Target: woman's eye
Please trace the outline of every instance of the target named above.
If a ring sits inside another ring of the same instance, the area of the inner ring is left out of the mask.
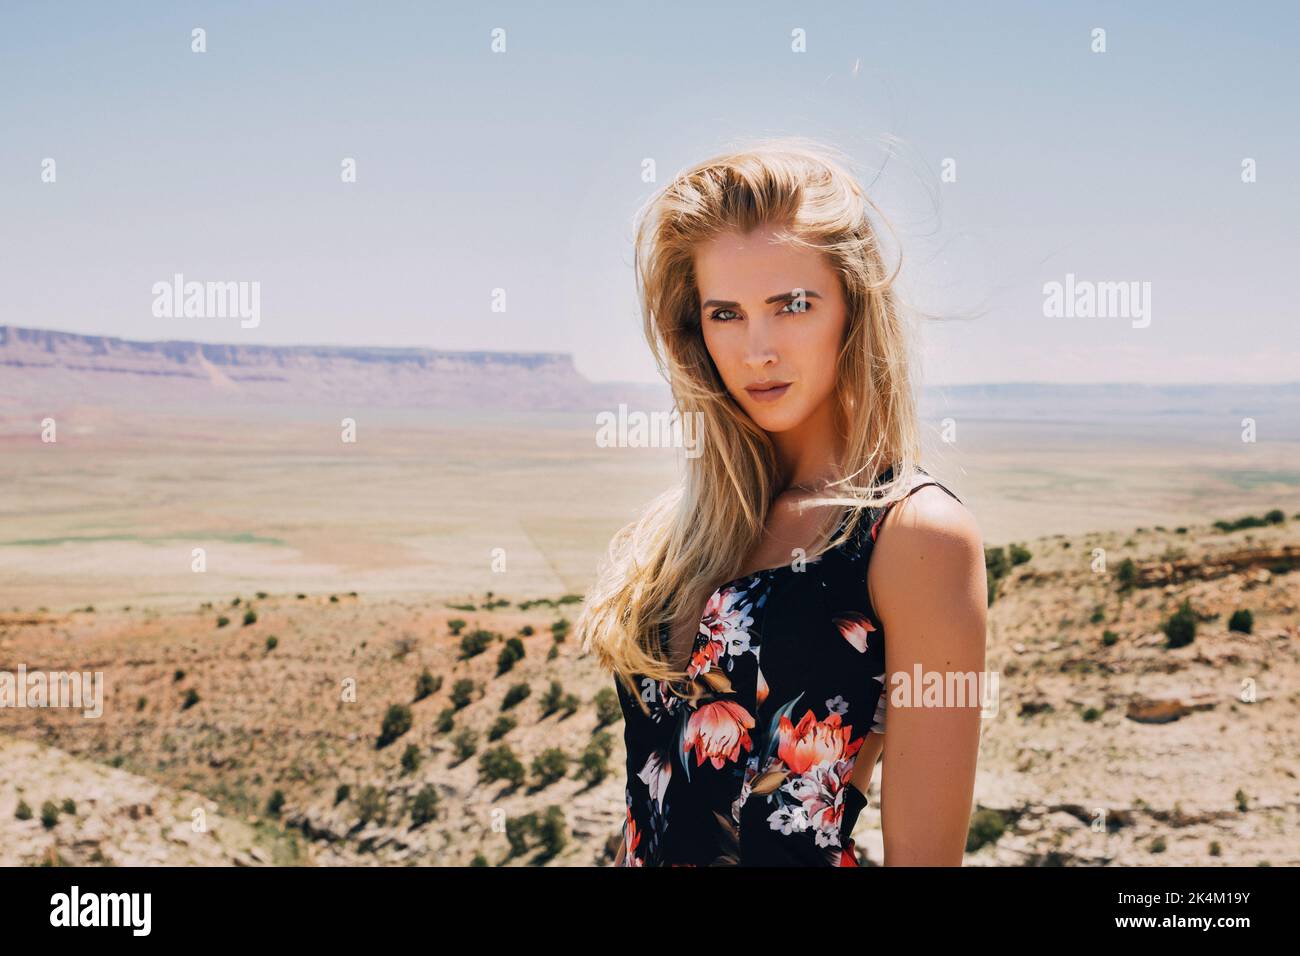
[[[791,299],[781,311],[784,312],[789,308],[793,314],[801,314],[811,311],[811,303],[806,299]]]
[[[725,318],[721,317],[724,312],[734,316],[736,313],[729,309],[717,309],[712,312],[710,318],[716,321],[732,321],[735,319]]]

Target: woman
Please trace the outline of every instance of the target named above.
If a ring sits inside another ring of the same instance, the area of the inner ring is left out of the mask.
[[[617,535],[576,627],[580,639],[614,675],[625,719],[627,759],[626,813],[618,865],[858,865],[851,835],[878,759],[883,755],[881,806],[885,865],[960,865],[968,827],[979,738],[979,705],[894,706],[886,700],[885,674],[983,672],[987,597],[982,543],[975,521],[956,496],[918,469],[919,447],[904,326],[868,214],[874,207],[835,153],[802,139],[784,139],[706,161],[678,177],[649,200],[637,226],[636,272],[647,338],[681,412],[702,412],[703,453],[687,460],[684,480]]]

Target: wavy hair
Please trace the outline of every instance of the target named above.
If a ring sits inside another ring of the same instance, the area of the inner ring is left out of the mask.
[[[722,234],[771,227],[787,241],[821,251],[840,277],[847,314],[834,391],[835,419],[844,449],[833,491],[814,501],[850,508],[841,537],[824,531],[807,561],[850,538],[866,512],[901,497],[913,484],[921,453],[911,374],[912,340],[894,289],[901,261],[888,271],[871,217],[884,219],[837,150],[799,136],[765,140],[696,164],[657,191],[636,214],[635,273],[646,339],[680,413],[703,412],[702,454],[688,459],[680,482],[650,503],[643,513],[616,533],[574,628],[577,639],[640,700],[632,678],[648,677],[675,687],[687,677],[665,658],[659,636],[676,621],[696,619],[716,584],[739,576],[745,558],[760,541],[770,507],[782,488],[773,442],[730,396],[704,344],[694,260],[696,247]],[[879,480],[892,465],[890,481]]]

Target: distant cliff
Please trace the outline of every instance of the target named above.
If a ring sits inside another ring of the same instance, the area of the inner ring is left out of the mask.
[[[579,410],[608,408],[620,401],[649,401],[667,389],[635,384],[594,383],[581,376],[566,353],[470,351],[446,351],[429,349],[304,345],[300,346],[215,344],[180,340],[145,341],[0,325],[0,402],[23,406],[66,401],[135,403],[207,401],[260,404],[330,402],[411,408]]]

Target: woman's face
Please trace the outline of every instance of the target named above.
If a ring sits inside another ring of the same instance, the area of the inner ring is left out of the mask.
[[[694,261],[701,302],[701,320],[704,342],[729,393],[759,427],[774,434],[799,426],[829,401],[836,383],[837,359],[846,324],[846,310],[838,274],[819,252],[777,240],[771,227],[757,230],[746,236],[730,232],[697,247]]]

